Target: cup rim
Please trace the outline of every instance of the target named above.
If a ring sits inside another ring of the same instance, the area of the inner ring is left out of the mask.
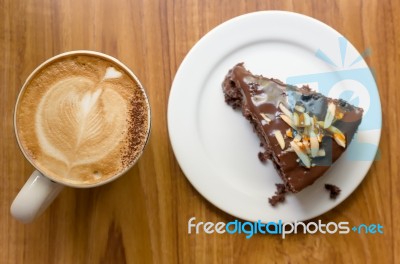
[[[52,181],[65,186],[84,189],[103,185],[115,180],[129,171],[137,163],[148,143],[151,130],[151,109],[147,93],[144,87],[132,70],[119,60],[111,56],[98,51],[86,50],[74,50],[70,51],[67,51],[51,57],[43,62],[32,71],[26,79],[19,92],[14,107],[13,119],[14,133],[20,150],[31,165],[45,177]],[[21,143],[18,135],[16,122],[17,116],[17,109],[22,95],[28,85],[31,81],[41,69],[50,63],[61,58],[73,55],[81,55],[79,54],[97,56],[110,61],[116,64],[128,73],[128,74],[136,83],[138,87],[142,90],[147,108],[148,114],[148,124],[146,130],[146,137],[142,148],[131,164],[117,174],[114,175],[108,178],[103,181],[91,184],[76,184],[69,182],[65,182],[43,173],[39,167],[34,163],[26,152]]]

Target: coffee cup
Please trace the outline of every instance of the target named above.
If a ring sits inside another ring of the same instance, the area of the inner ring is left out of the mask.
[[[36,168],[11,204],[11,212],[14,217],[24,223],[30,222],[48,206],[65,186],[80,188],[96,187],[113,181],[128,171],[139,159],[147,143],[150,131],[150,107],[146,93],[138,79],[130,69],[118,60],[108,55],[93,51],[80,50],[63,53],[49,59],[36,68],[27,79],[22,87],[16,102],[14,113],[14,126],[17,142],[24,156]]]

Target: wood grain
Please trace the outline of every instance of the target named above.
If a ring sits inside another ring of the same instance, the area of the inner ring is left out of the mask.
[[[177,0],[123,0],[53,1],[49,0],[23,1],[0,0],[0,109],[1,113],[0,190],[0,263],[283,263],[319,262],[346,263],[400,263],[400,228],[399,163],[400,89],[400,35],[397,28],[400,23],[400,2],[396,0],[313,1]],[[361,186],[341,205],[320,217],[324,221],[347,221],[355,223],[381,223],[384,227],[384,235],[293,235],[284,240],[274,235],[256,236],[248,240],[242,235],[187,235],[187,222],[193,215],[200,221],[227,222],[234,218],[211,205],[188,182],[179,167],[172,152],[167,133],[166,112],[169,92],[175,72],[188,51],[204,34],[223,21],[244,13],[270,9],[289,10],[309,15],[330,25],[346,36],[360,51],[370,47],[374,53],[366,60],[374,71],[381,98],[383,114],[383,126],[379,160],[375,162]],[[33,169],[20,152],[14,138],[12,119],[13,108],[19,89],[30,72],[39,64],[48,58],[63,51],[85,49],[100,51],[119,58],[135,72],[148,91],[153,114],[151,139],[139,163],[125,176],[108,185],[90,190],[65,189],[48,210],[33,223],[28,225],[19,224],[9,215],[9,205]]]

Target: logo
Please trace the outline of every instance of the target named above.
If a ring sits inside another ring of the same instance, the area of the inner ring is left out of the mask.
[[[284,223],[280,220],[277,222],[269,222],[265,224],[259,220],[256,222],[243,222],[236,220],[227,223],[221,222],[216,223],[210,222],[195,222],[197,217],[191,217],[188,222],[188,234],[197,234],[201,233],[210,234],[216,233],[219,234],[244,234],[247,240],[257,234],[266,234],[281,235],[282,239],[285,239],[287,235],[300,233],[307,234],[314,234],[318,233],[327,234],[348,234],[352,231],[359,234],[383,234],[383,226],[379,224],[366,224],[354,225],[351,229],[349,222],[344,221],[338,223],[334,222],[322,223],[321,219],[316,222],[310,222],[306,223],[298,221]]]
[[[370,69],[363,63],[361,67],[359,66],[365,57],[371,55],[371,49],[366,49],[360,56],[354,49],[350,49],[347,40],[343,37],[339,37],[339,58],[334,59],[327,55],[323,50],[319,49],[315,52],[315,56],[330,66],[333,71],[294,76],[287,77],[286,83],[294,85],[313,84],[313,89],[329,97],[342,99],[353,105],[363,108],[364,110],[363,120],[358,129],[358,133],[356,134],[345,155],[345,159],[349,160],[364,161],[369,161],[379,159],[379,152],[377,156],[378,145],[372,144],[365,140],[370,134],[380,130],[382,125],[381,120],[381,113],[379,96],[375,81]],[[349,54],[348,50],[352,51],[356,54]]]

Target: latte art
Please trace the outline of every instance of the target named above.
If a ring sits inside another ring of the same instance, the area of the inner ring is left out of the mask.
[[[119,173],[128,167],[136,158],[143,147],[147,138],[148,122],[148,108],[144,92],[130,76],[122,69],[111,62],[94,56],[82,55],[73,57],[68,57],[50,64],[47,68],[34,77],[21,96],[16,116],[18,136],[23,147],[33,163],[44,173],[58,180],[91,184],[102,181]]]
[[[104,88],[99,88],[100,84],[94,83],[82,77],[73,77],[59,82],[49,89],[40,102],[37,110],[35,127],[38,138],[44,152],[56,159],[65,162],[68,168],[81,164],[85,164],[97,161],[108,154],[108,152],[114,149],[124,137],[127,130],[127,125],[124,118],[125,118],[127,111],[126,103],[119,93],[111,89]]]

